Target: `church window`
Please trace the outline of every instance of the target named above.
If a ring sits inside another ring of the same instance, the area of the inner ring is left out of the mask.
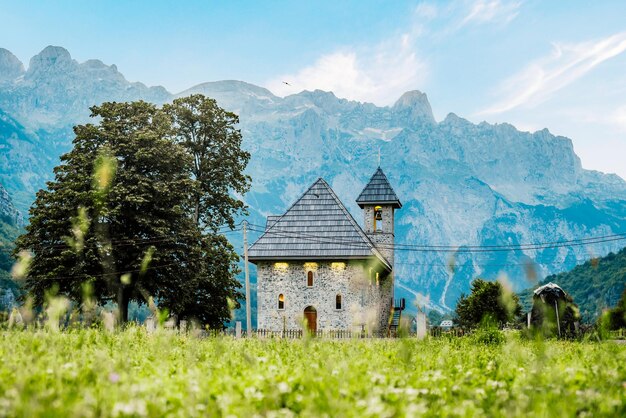
[[[307,274],[307,287],[313,287],[314,279],[314,275],[312,271],[308,271]]]
[[[280,310],[284,310],[285,304],[285,299],[284,294],[279,294],[278,299],[278,309]]]
[[[383,221],[382,212],[382,207],[380,206],[375,206],[374,211],[374,232],[381,231],[382,231],[382,219]]]
[[[338,310],[341,310],[342,308],[342,298],[341,294],[337,294],[336,296],[336,300],[335,301],[336,307],[334,307]]]

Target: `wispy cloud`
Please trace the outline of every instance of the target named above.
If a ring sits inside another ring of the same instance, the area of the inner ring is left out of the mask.
[[[431,3],[426,2],[422,2],[415,8],[414,13],[415,17],[418,19],[432,20],[438,16],[440,9],[438,5]]]
[[[501,84],[496,93],[500,98],[494,105],[478,113],[480,114],[499,114],[523,106],[535,106],[551,98],[555,93],[574,82],[604,62],[623,53],[626,49],[626,31],[598,40],[572,44],[554,44],[552,53],[548,56],[536,60]]]
[[[416,40],[419,35],[418,30],[413,30],[392,38],[370,47],[361,47],[341,50],[321,56],[312,64],[292,74],[284,74],[269,81],[265,84],[273,93],[283,96],[305,90],[321,89],[334,92],[339,97],[385,105],[393,103],[404,91],[421,87],[428,73],[427,61],[417,55]]]
[[[506,24],[513,20],[519,13],[522,2],[505,2],[498,0],[479,0],[472,3],[466,16],[461,21],[458,28],[472,24],[483,24],[496,22],[502,24]]]
[[[414,10],[415,20],[428,23],[432,25],[431,35],[437,38],[443,38],[457,34],[461,30],[469,28],[489,25],[496,26],[505,26],[516,18],[519,14],[524,1],[492,0],[456,0],[448,2],[421,2]]]
[[[403,32],[373,45],[364,45],[341,48],[323,55],[311,64],[293,73],[280,75],[266,82],[265,86],[280,97],[302,91],[319,89],[333,92],[340,97],[383,105],[391,104],[408,90],[423,89],[429,73],[429,63],[419,52],[418,43],[428,37],[439,37],[460,30],[463,26],[489,24],[506,24],[517,16],[521,2],[509,2],[498,0],[480,0],[476,1],[455,1],[444,3],[421,2],[415,9],[410,23]]]
[[[621,131],[626,132],[626,105],[617,108],[611,113],[610,118],[610,122],[617,126]]]

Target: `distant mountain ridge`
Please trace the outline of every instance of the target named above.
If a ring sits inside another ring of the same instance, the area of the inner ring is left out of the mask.
[[[7,51],[0,48],[0,144],[12,157],[0,156],[0,180],[24,212],[38,187],[43,187],[59,155],[71,147],[71,126],[88,120],[88,107],[103,101],[144,100],[161,103],[196,92],[215,98],[221,106],[240,115],[244,146],[253,154],[248,170],[253,179],[252,191],[246,196],[252,222],[264,226],[266,215],[281,213],[318,177],[324,177],[359,222],[362,218],[354,199],[376,167],[380,150],[381,164],[404,206],[396,215],[396,242],[425,245],[486,245],[565,241],[584,237],[626,232],[626,182],[617,176],[583,169],[568,137],[554,136],[546,129],[532,133],[521,132],[508,124],[472,123],[451,113],[441,122],[435,120],[426,94],[418,91],[405,92],[392,107],[384,107],[337,98],[332,92],[307,91],[281,98],[262,87],[235,80],[200,84],[175,95],[162,88],[128,82],[114,65],[108,66],[94,59],[78,64],[63,47],[48,47],[32,59],[27,69]],[[619,248],[619,242],[607,242],[594,245],[474,254],[396,251],[397,295],[412,298],[416,292],[430,295],[430,305],[439,309],[451,309],[459,295],[469,289],[469,281],[479,275],[493,280],[504,269],[517,290],[528,287],[527,260],[535,260],[539,277],[569,269],[593,255],[604,255]]]
[[[16,64],[10,52],[0,48],[0,63],[8,62],[13,64],[0,66],[0,90],[0,107],[25,126],[32,129],[57,129],[73,125],[79,121],[85,121],[89,114],[89,107],[104,101],[113,100],[121,101],[142,99],[159,103],[169,99],[171,95],[162,87],[147,87],[141,83],[132,83],[127,81],[114,65],[107,66],[98,60],[89,60],[83,63],[79,63],[71,57],[68,51],[61,47],[49,46],[32,58],[27,70],[19,72]]]

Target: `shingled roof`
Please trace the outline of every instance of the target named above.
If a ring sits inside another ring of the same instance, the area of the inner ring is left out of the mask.
[[[391,265],[379,252],[326,182],[321,177],[281,216],[277,218],[273,216],[268,220],[265,232],[248,250],[249,261],[298,259],[307,260],[319,260],[364,259],[375,258],[391,272]]]
[[[391,204],[397,208],[401,208],[402,205],[390,184],[387,178],[379,166],[357,199],[356,202],[362,209],[365,204]]]

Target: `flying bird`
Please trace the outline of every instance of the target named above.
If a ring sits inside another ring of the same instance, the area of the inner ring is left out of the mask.
[[[291,86],[291,84],[285,81],[283,81],[283,83],[289,86]]]

